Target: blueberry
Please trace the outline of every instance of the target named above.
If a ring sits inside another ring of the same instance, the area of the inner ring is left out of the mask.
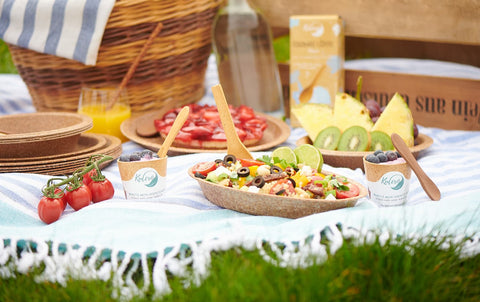
[[[138,161],[142,158],[141,157],[140,155],[136,153],[132,153],[130,156],[130,161]]]
[[[377,158],[378,158],[380,162],[387,162],[388,160],[387,156],[383,153],[379,153],[377,156]]]
[[[376,157],[379,153],[380,154],[384,152],[381,150],[377,150],[373,153]]]
[[[388,151],[384,154],[387,156],[388,160],[389,161],[393,161],[397,159],[398,158],[396,153],[393,151]]]
[[[153,158],[151,154],[144,154],[141,158],[145,160],[151,160]]]
[[[130,160],[130,155],[126,154],[122,154],[119,159],[120,161],[125,162],[129,162]]]
[[[401,158],[402,157],[398,151],[395,151],[395,152],[397,156],[397,158]]]
[[[146,149],[142,151],[141,152],[141,157],[146,158],[152,158],[153,152],[150,150]]]
[[[377,156],[374,155],[376,154],[370,154],[368,155],[367,155],[365,159],[366,159],[366,161],[373,163],[378,163],[380,162]]]

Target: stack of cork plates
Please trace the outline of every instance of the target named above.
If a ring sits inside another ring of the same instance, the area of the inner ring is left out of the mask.
[[[0,117],[0,173],[19,172],[53,175],[70,174],[74,171],[84,166],[90,156],[100,154],[112,156],[114,159],[119,157],[122,151],[121,140],[113,136],[102,134],[84,133],[92,127],[92,120],[88,117],[72,113],[56,113],[36,113],[12,115]]]
[[[113,136],[104,134],[83,133],[80,136],[75,148],[70,152],[44,156],[13,158],[0,158],[0,172],[5,173],[12,172],[19,172],[52,175],[60,175],[71,174],[76,170],[84,166],[89,157],[93,155],[100,154],[112,156],[114,159],[119,157],[122,153],[121,140]]]

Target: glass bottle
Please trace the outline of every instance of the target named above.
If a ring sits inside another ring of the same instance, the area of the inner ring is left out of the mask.
[[[235,106],[246,105],[259,112],[270,113],[283,112],[283,97],[277,62],[274,55],[271,30],[265,18],[259,11],[252,8],[246,0],[229,0],[227,5],[219,10],[213,25],[213,49],[215,53],[219,78],[228,103]]]

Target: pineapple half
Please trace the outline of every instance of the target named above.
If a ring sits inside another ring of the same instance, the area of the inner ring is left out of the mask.
[[[295,116],[307,133],[312,142],[315,140],[319,132],[325,128],[333,124],[333,114],[332,109],[329,105],[323,104],[318,104],[308,103],[301,106],[295,107],[291,109],[292,114]]]
[[[365,105],[360,101],[346,93],[339,93],[336,95],[333,113],[333,117],[335,125],[343,132],[347,129],[353,126],[360,126],[364,127],[367,131],[371,131],[374,124]]]
[[[414,120],[410,109],[408,105],[400,94],[396,93],[389,102],[373,127],[372,131],[382,131],[391,136],[392,133],[396,133],[402,137],[408,147],[414,147]]]

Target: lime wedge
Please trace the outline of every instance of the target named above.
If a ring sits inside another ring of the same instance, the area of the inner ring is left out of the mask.
[[[293,150],[289,147],[285,146],[277,148],[273,151],[271,157],[273,158],[277,157],[281,160],[285,160],[287,163],[292,164],[297,164],[297,157]]]
[[[317,170],[320,173],[323,165],[323,157],[319,149],[314,146],[310,144],[304,144],[294,148],[294,152],[297,158],[297,163],[306,165]]]

